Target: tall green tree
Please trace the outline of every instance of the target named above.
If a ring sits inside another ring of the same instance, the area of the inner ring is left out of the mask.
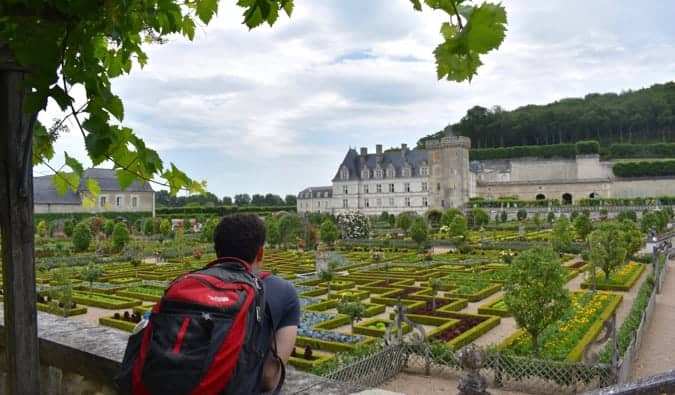
[[[121,248],[125,246],[129,242],[130,238],[129,232],[128,228],[126,224],[122,222],[117,222],[119,223],[115,224],[112,232],[112,237],[113,245],[117,248]]]
[[[353,333],[354,329],[354,323],[360,321],[365,313],[366,307],[364,303],[360,301],[350,301],[345,298],[341,298],[340,303],[335,307],[338,313],[347,315],[350,319],[351,332]]]
[[[456,216],[463,216],[463,215],[462,211],[456,208],[448,208],[443,214],[441,218],[441,225],[450,226]]]
[[[622,224],[614,221],[608,221],[601,224],[589,235],[590,257],[593,265],[599,267],[604,273],[605,280],[609,279],[610,273],[619,266],[625,263],[628,251],[627,248],[627,237],[623,230]]]
[[[337,240],[338,236],[338,229],[334,222],[330,219],[326,219],[321,225],[319,229],[319,236],[321,240],[329,245],[331,245]]]
[[[420,246],[428,239],[428,235],[429,231],[427,221],[422,217],[417,216],[413,221],[408,232],[411,238]]]
[[[574,230],[576,234],[578,239],[582,240],[586,240],[587,236],[591,233],[593,229],[593,225],[590,219],[587,215],[582,214],[576,217],[573,222]]]
[[[90,229],[88,225],[84,223],[80,223],[74,227],[72,242],[75,251],[85,251],[88,249],[92,239],[92,235]]]
[[[403,212],[398,215],[397,220],[397,226],[403,230],[407,232],[411,225],[413,221],[413,218],[417,216],[413,213],[409,212]]]
[[[569,220],[562,214],[559,219],[555,223],[550,238],[550,242],[551,246],[555,251],[559,252],[567,251],[571,248],[572,242],[572,231]]]
[[[508,270],[507,280],[504,286],[504,301],[519,327],[523,328],[530,336],[534,355],[539,355],[538,337],[545,328],[560,318],[570,305],[568,292],[565,286],[567,275],[565,268],[560,265],[557,254],[549,248],[537,247],[522,252],[519,256],[514,259]]]
[[[489,222],[489,214],[484,209],[480,208],[473,208],[471,211],[471,225],[477,227],[481,227],[487,225]]]
[[[93,264],[91,264],[81,271],[81,277],[89,283],[89,288],[90,292],[93,291],[93,283],[99,279],[103,273],[103,270],[99,267]]]
[[[468,227],[466,218],[462,215],[457,215],[453,217],[453,218],[449,226],[448,236],[452,239],[458,241],[464,241],[468,240]]]

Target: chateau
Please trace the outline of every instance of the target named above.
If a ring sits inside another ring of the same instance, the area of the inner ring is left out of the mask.
[[[574,158],[544,159],[530,157],[494,160],[469,161],[470,138],[455,135],[448,131],[443,139],[426,141],[425,149],[410,149],[403,143],[399,149],[383,152],[382,145],[377,145],[374,153],[369,153],[367,148],[349,149],[332,180],[332,186],[308,187],[298,194],[297,207],[298,213],[313,212],[325,212],[336,214],[352,211],[359,211],[365,214],[375,215],[385,211],[396,214],[407,211],[422,213],[429,208],[446,209],[452,207],[462,207],[473,197],[481,197],[488,200],[504,197],[511,197],[528,200],[541,199],[558,199],[564,204],[573,204],[575,200],[584,198],[605,197],[675,196],[675,177],[649,178],[620,178],[613,175],[612,166],[617,161],[601,161],[598,154],[578,155]]]
[[[77,191],[68,190],[62,195],[58,194],[55,186],[52,182],[54,175],[34,177],[34,207],[35,213],[73,213],[88,212],[93,213],[106,211],[127,212],[151,212],[154,217],[155,203],[154,191],[148,182],[135,181],[124,190],[121,189],[114,170],[109,169],[91,168],[84,171]],[[93,179],[98,182],[101,192],[96,198],[95,204],[91,207],[84,204],[84,197],[89,193],[86,183],[86,179]]]

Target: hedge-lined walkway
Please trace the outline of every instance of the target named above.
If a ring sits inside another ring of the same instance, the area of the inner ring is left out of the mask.
[[[635,379],[660,373],[675,368],[675,273],[671,273],[675,268],[675,260],[668,261],[669,270],[666,275],[661,293],[656,296],[653,316],[638,352],[638,356],[634,363],[630,378]]]

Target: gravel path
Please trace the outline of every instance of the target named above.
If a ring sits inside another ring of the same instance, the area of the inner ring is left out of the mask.
[[[675,322],[675,274],[671,272],[675,269],[675,260],[668,261],[668,269],[661,293],[657,295],[652,318],[643,339],[636,359],[633,363],[633,368],[630,378],[634,380],[641,377],[649,376],[675,368],[675,331],[672,326]]]

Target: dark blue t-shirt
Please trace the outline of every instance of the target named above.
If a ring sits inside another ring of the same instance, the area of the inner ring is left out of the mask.
[[[265,298],[270,310],[273,330],[275,332],[279,329],[288,326],[299,326],[300,314],[300,307],[298,295],[293,285],[287,281],[275,275],[269,275],[264,279],[265,293]]]

